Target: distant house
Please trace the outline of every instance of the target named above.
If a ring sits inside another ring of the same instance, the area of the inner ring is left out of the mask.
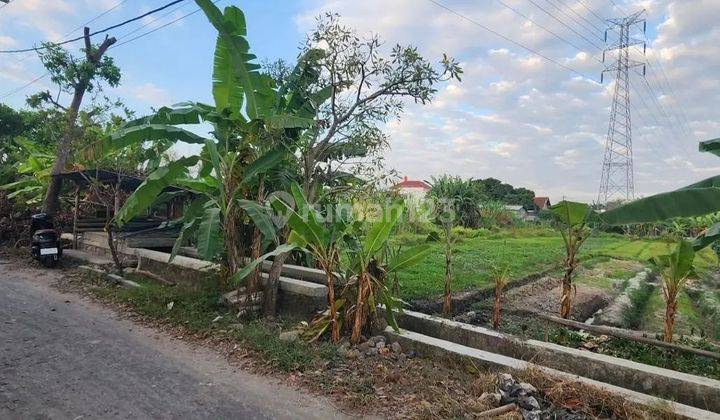
[[[548,197],[534,197],[533,200],[534,209],[537,213],[538,212],[542,210],[546,210],[550,208],[551,207],[551,203]]]
[[[519,219],[523,220],[527,220],[528,216],[528,212],[523,205],[504,205],[505,209],[510,212],[516,217]]]
[[[406,175],[402,181],[394,185],[392,188],[399,192],[400,194],[408,196],[412,196],[420,198],[423,198],[430,189],[430,185],[423,181],[417,180],[410,180]]]

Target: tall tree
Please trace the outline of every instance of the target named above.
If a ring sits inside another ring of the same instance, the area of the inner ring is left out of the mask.
[[[111,57],[105,55],[108,48],[116,42],[116,38],[106,36],[102,43],[96,46],[91,43],[89,28],[84,27],[84,57],[80,59],[73,56],[60,46],[48,43],[44,44],[38,55],[59,90],[55,97],[48,91],[42,92],[30,98],[29,102],[45,102],[53,105],[64,112],[65,126],[57,144],[55,160],[51,172],[51,178],[44,201],[44,211],[50,214],[56,213],[60,208],[59,197],[63,183],[59,176],[71,160],[74,149],[74,141],[78,136],[76,128],[76,122],[85,94],[92,91],[98,87],[98,82],[103,81],[113,87],[118,85],[120,80],[120,71]],[[60,93],[72,94],[72,99],[69,105],[65,106],[59,103]]]
[[[319,18],[316,28],[310,32],[302,49],[302,55],[311,50],[319,48],[325,53],[318,62],[319,77],[312,89],[326,99],[320,109],[314,127],[305,132],[299,153],[302,163],[303,189],[310,202],[316,202],[324,185],[333,185],[339,178],[352,179],[353,174],[369,175],[377,165],[378,159],[387,145],[386,136],[380,127],[391,119],[400,117],[405,99],[427,104],[436,92],[435,86],[441,82],[460,78],[462,71],[456,62],[445,55],[437,68],[420,54],[416,47],[395,45],[389,54],[382,54],[382,42],[377,36],[361,37],[356,31],[341,24],[337,14],[329,13]]]

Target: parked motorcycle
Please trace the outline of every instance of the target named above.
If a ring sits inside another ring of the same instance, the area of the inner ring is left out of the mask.
[[[62,256],[62,244],[57,232],[54,228],[52,216],[44,213],[40,213],[31,216],[31,230],[32,234],[31,249],[31,253],[32,257],[39,261],[46,267],[54,267]]]

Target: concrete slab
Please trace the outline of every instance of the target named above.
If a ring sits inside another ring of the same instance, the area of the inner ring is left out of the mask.
[[[93,254],[79,250],[71,249],[63,249],[63,257],[69,258],[78,261],[100,266],[108,265],[112,265],[114,263],[111,259],[98,255]]]
[[[139,288],[143,286],[131,280],[126,279],[121,276],[115,274],[109,273],[101,269],[84,265],[81,265],[77,267],[84,271],[98,275],[106,279],[112,283],[122,285],[126,287],[130,287]]]
[[[281,273],[283,276],[320,284],[325,285],[327,281],[324,271],[319,269],[305,267],[289,264],[284,264]],[[261,269],[266,272],[270,270],[272,263],[271,261],[264,261]]]
[[[659,398],[598,381],[538,365],[521,360],[477,349],[415,332],[404,330],[397,332],[390,327],[384,331],[389,341],[399,341],[403,348],[414,349],[419,355],[426,357],[460,359],[471,359],[474,363],[490,369],[495,369],[503,371],[516,371],[530,368],[537,369],[550,376],[573,382],[580,383],[600,388],[617,394],[630,401],[649,407],[655,408],[661,406],[667,407],[673,411],[679,416],[690,419],[720,419],[720,415],[694,407]]]
[[[611,356],[579,350],[555,344],[536,340],[529,340],[481,327],[450,320],[412,311],[406,311],[396,315],[399,325],[403,328],[419,333],[473,348],[524,360],[531,360],[538,364],[596,380],[664,398],[668,398],[686,404],[720,413],[720,381],[708,378],[639,363]]]

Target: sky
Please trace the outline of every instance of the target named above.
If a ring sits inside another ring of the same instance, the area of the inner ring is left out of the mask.
[[[720,26],[720,0],[486,0],[482,1],[460,0],[220,0],[218,6],[236,5],[246,13],[251,49],[261,59],[294,61],[299,46],[318,15],[327,11],[340,12],[344,23],[357,29],[360,35],[379,34],[388,49],[396,43],[414,45],[433,63],[446,54],[459,60],[464,70],[462,81],[441,84],[431,105],[408,103],[401,117],[386,124],[391,147],[385,154],[387,166],[410,178],[427,179],[444,173],[473,178],[494,177],[517,186],[529,188],[556,201],[564,198],[591,202],[597,198],[614,83],[609,73],[600,84],[604,24],[599,18],[617,18],[645,9],[647,46],[644,57],[641,46],[633,50],[633,59],[649,61],[644,79],[640,67],[632,75],[631,104],[636,196],[642,196],[676,188],[719,173],[720,162],[697,152],[697,142],[720,136]],[[109,96],[121,98],[141,115],[157,107],[188,100],[211,102],[211,74],[215,32],[200,11],[167,26],[160,27],[198,9],[193,1],[187,0],[164,11],[111,32],[121,43],[150,30],[156,31],[109,51],[124,74],[119,87],[105,90]],[[88,25],[93,29],[103,28],[163,5],[170,0],[15,0],[0,9],[0,49],[26,48],[45,40],[55,41],[82,34],[77,27],[105,12]],[[27,94],[53,88],[45,78],[17,91],[44,72],[34,53],[0,55],[0,102],[22,107]]]

